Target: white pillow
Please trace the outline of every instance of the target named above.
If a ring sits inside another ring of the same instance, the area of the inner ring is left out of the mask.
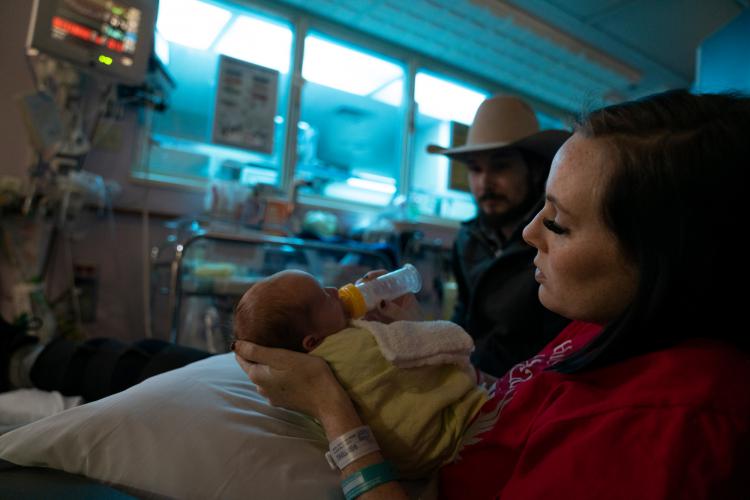
[[[307,416],[271,406],[259,395],[231,354],[212,357],[152,378],[123,392],[32,423],[0,437],[0,458],[21,465],[47,467],[84,475],[150,497],[243,499],[342,498],[338,474],[330,469],[324,457],[328,442],[321,428]]]

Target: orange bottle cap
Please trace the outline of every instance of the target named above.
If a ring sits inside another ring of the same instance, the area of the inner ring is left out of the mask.
[[[349,317],[355,319],[363,316],[367,311],[364,298],[358,288],[352,284],[348,284],[338,289],[339,296]]]

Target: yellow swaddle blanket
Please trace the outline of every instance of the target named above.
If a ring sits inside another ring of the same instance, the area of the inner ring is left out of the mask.
[[[454,364],[429,365],[410,368],[398,368],[385,359],[374,336],[364,327],[351,327],[328,337],[311,354],[320,356],[328,362],[337,378],[349,394],[363,420],[372,430],[386,458],[392,461],[404,479],[428,476],[440,466],[452,460],[458,451],[463,433],[488,397],[485,390],[477,386],[476,381],[467,371]]]

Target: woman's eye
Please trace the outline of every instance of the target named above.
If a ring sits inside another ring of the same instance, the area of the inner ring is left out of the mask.
[[[567,229],[564,228],[557,224],[554,220],[550,219],[543,219],[543,224],[547,229],[556,234],[560,234],[561,235],[567,233]]]

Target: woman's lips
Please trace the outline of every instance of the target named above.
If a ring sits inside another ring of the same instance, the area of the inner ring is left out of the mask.
[[[536,281],[540,283],[545,280],[545,276],[539,268],[537,267],[535,270],[534,276]]]

